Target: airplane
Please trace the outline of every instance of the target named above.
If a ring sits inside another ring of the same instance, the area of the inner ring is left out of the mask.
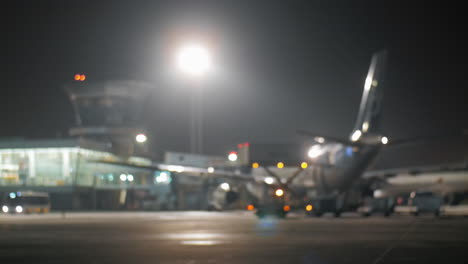
[[[266,175],[239,174],[227,171],[218,170],[214,173],[217,177],[224,178],[228,177],[232,180],[238,180],[242,182],[249,182],[256,186],[255,196],[257,212],[279,212],[282,216],[291,209],[287,203],[297,202],[298,199],[309,199],[307,205],[316,216],[320,216],[324,213],[331,212],[338,217],[346,208],[346,201],[350,189],[363,174],[365,170],[369,167],[383,147],[405,143],[405,140],[390,140],[382,134],[379,126],[382,114],[382,103],[385,65],[387,54],[386,49],[373,54],[368,72],[365,80],[362,97],[356,122],[349,139],[332,137],[301,130],[296,131],[300,134],[313,138],[314,143],[309,149],[307,155],[311,160],[311,166],[304,168],[299,167],[285,182],[276,173],[265,167]],[[305,178],[311,178],[314,183],[313,190],[317,193],[312,196],[301,197],[307,190],[303,187],[293,186],[294,180],[300,175]],[[185,167],[183,173],[211,173],[205,168],[191,168]],[[153,170],[170,169],[171,165],[158,164],[146,167]],[[267,177],[276,179],[276,184],[269,185],[264,182]],[[216,194],[211,197],[228,197]],[[283,191],[282,195],[277,195],[279,190]]]
[[[244,182],[250,182],[251,189],[256,189],[255,206],[258,212],[267,214],[271,212],[278,213],[283,217],[286,213],[284,209],[290,210],[289,203],[297,202],[305,192],[303,187],[293,186],[293,181],[300,175],[306,178],[313,178],[315,196],[306,198],[313,209],[313,213],[318,216],[331,211],[338,217],[344,209],[347,193],[351,187],[362,175],[385,145],[398,144],[398,141],[391,142],[381,134],[379,125],[381,117],[382,92],[384,79],[384,70],[387,52],[384,50],[373,54],[365,82],[357,119],[349,139],[344,139],[303,131],[297,133],[314,138],[314,143],[306,153],[311,160],[311,166],[304,168],[299,167],[285,182],[274,172],[265,167],[266,175],[256,175],[257,179],[251,174],[236,174],[232,172],[217,170],[214,174],[219,178],[227,178]],[[205,168],[194,168],[184,167],[184,173],[208,174]],[[176,168],[170,165],[154,164],[146,168],[156,170]],[[276,179],[276,184],[267,185],[264,180],[268,177]],[[221,208],[223,203],[219,201],[211,204],[218,204]],[[210,197],[224,197],[215,193]],[[283,195],[277,195],[278,190],[282,191]]]
[[[182,177],[186,179],[188,177],[193,179],[196,177],[201,184],[200,194],[202,192],[206,200],[202,202],[201,209],[211,211],[221,211],[228,208],[239,199],[240,192],[244,191],[251,200],[259,200],[264,192],[265,185],[264,180],[269,175],[254,175],[236,170],[230,170],[233,168],[221,168],[211,167],[207,168],[192,166],[185,166],[174,164],[154,163],[143,165],[128,161],[112,161],[100,160],[89,160],[92,162],[117,166],[130,167],[145,170],[152,172],[169,172],[172,180],[171,183],[173,191],[178,187],[176,183],[181,182]]]
[[[346,208],[346,203],[348,192],[352,186],[362,176],[364,172],[371,164],[384,146],[394,145],[404,143],[404,140],[391,141],[381,133],[380,124],[382,113],[382,104],[385,66],[387,54],[386,49],[373,54],[368,72],[365,81],[357,119],[349,139],[332,137],[301,130],[297,133],[314,138],[314,143],[308,151],[307,155],[312,161],[310,167],[304,170],[304,177],[312,178],[315,185],[314,189],[316,193],[310,200],[308,205],[313,209],[313,214],[318,216],[331,211],[337,218]]]
[[[435,195],[446,198],[448,204],[452,205],[456,205],[468,196],[468,167],[457,165],[452,167],[442,168],[417,168],[420,170],[412,169],[407,169],[391,170],[377,173],[372,171],[365,174],[365,178],[373,177],[374,178],[382,177],[382,173],[392,176],[381,180],[372,195],[377,198],[391,197],[395,197],[409,194],[413,192],[419,192],[424,191],[433,193]]]

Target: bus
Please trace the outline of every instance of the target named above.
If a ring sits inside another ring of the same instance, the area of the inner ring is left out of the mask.
[[[51,207],[49,194],[44,192],[22,191],[12,192],[8,193],[3,197],[2,204],[2,209],[3,213],[19,214],[42,213],[48,213]]]

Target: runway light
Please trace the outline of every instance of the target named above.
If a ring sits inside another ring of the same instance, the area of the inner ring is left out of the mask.
[[[264,180],[265,183],[271,185],[269,184],[273,184],[274,180],[272,177],[266,177]]]
[[[214,168],[212,167],[208,167],[207,171],[209,172],[207,173],[214,173]]]
[[[225,182],[226,183],[222,183],[220,186],[220,188],[227,192],[228,191],[230,190],[230,185],[229,184]]]
[[[4,206],[6,205],[2,206],[2,210],[4,213],[8,213],[9,211],[9,210],[8,206]]]
[[[133,182],[134,178],[134,176],[130,174],[128,176],[127,174],[127,179],[128,181]]]
[[[284,163],[282,162],[278,162],[277,164],[277,168],[281,169],[284,168]]]
[[[137,135],[136,136],[135,138],[136,142],[141,143],[143,143],[147,141],[147,136],[145,134],[141,133]]]
[[[18,213],[22,213],[23,211],[23,207],[21,206],[16,206],[15,211]]]
[[[283,205],[283,210],[286,212],[290,211],[290,206],[289,205],[285,205],[284,207]]]
[[[126,181],[127,179],[127,175],[125,174],[121,174],[120,177],[121,182],[122,181]]]
[[[381,143],[385,145],[387,144],[389,140],[388,139],[388,138],[384,136],[384,137],[381,138]]]
[[[275,195],[279,197],[283,196],[284,195],[284,191],[282,189],[278,189],[275,191]]]
[[[237,161],[238,157],[238,156],[237,152],[233,151],[231,151],[228,156],[228,159],[233,162],[236,161]]]
[[[308,156],[313,159],[317,158],[319,156],[323,153],[323,150],[321,146],[319,145],[314,145],[309,149],[308,154]]]
[[[309,212],[313,210],[313,206],[310,204],[309,204],[305,207],[306,211],[308,211]]]
[[[259,163],[255,162],[252,164],[252,168],[257,169],[255,168],[259,168]]]
[[[209,53],[205,48],[200,45],[196,44],[190,44],[180,48],[177,59],[177,64],[181,71],[195,77],[201,76],[210,70],[211,66],[211,57]]]
[[[353,141],[354,142],[359,140],[362,135],[362,132],[360,130],[356,130],[356,132],[355,130],[351,137],[351,141]]]
[[[306,169],[308,167],[308,163],[307,162],[303,162],[302,161],[301,166],[302,169]]]
[[[250,211],[254,210],[254,206],[251,204],[250,203],[247,207],[247,210]]]

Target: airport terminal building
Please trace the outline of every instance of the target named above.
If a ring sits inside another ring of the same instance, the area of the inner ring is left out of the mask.
[[[14,191],[29,190],[50,192],[53,209],[117,209],[125,205],[129,206],[136,196],[148,195],[153,187],[157,189],[154,178],[154,171],[140,169],[135,166],[116,165],[111,163],[123,162],[138,165],[151,165],[151,160],[144,158],[131,156],[125,159],[116,155],[109,151],[105,144],[83,139],[77,138],[73,139],[31,140],[15,139],[17,140],[0,141],[0,192],[3,194]]]

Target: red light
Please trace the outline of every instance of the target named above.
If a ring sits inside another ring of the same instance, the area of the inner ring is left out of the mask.
[[[238,144],[237,146],[238,148],[242,148],[243,146],[243,144]]]
[[[245,142],[244,145],[245,147],[249,147],[250,144],[247,142]]]
[[[403,198],[402,197],[398,197],[397,202],[398,205],[402,205],[403,203]]]
[[[84,81],[86,78],[86,76],[84,75],[80,75],[80,81]]]
[[[236,154],[237,156],[237,152],[236,151],[232,151],[228,153],[231,154]]]
[[[81,77],[81,75],[77,74],[75,76],[74,74],[74,79],[77,81],[79,81]]]

